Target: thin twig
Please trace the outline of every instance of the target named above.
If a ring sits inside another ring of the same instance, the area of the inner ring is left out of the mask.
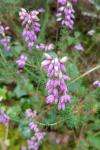
[[[84,77],[94,71],[100,68],[100,65],[97,66],[84,73],[80,76],[70,82],[69,85]]]

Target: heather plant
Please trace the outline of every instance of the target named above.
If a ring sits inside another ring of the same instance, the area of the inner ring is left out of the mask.
[[[34,111],[33,113],[31,109],[27,109],[26,112],[26,119],[30,120],[29,121],[29,126],[31,130],[35,132],[35,135],[31,137],[32,138],[27,141],[28,147],[28,149],[31,149],[38,150],[39,147],[42,142],[43,137],[44,139],[45,133],[46,132],[40,132],[39,127],[38,129],[36,122],[35,124],[34,119],[36,116],[36,112]],[[24,147],[25,148],[21,147],[23,148],[21,148],[22,150],[27,148]]]
[[[6,36],[6,31],[10,28],[8,27],[3,27],[1,24],[0,27],[0,46],[1,44],[4,48],[5,49],[8,51],[10,50],[10,46],[9,45],[11,37],[10,36]]]
[[[100,136],[99,132],[100,128],[100,83],[99,78],[100,74],[99,49],[99,30],[100,32],[99,23],[99,6],[98,2],[94,1],[89,2],[85,1],[71,0],[33,0],[25,1],[15,0],[17,1],[9,0],[1,0],[0,11],[1,12],[0,19],[0,75],[0,150],[39,150],[37,149],[46,150],[57,149],[62,150],[66,149],[79,150],[81,149],[86,150],[98,150],[100,147]],[[88,9],[82,7],[88,3],[89,9],[93,11],[87,13]],[[11,9],[12,7],[16,9]]]
[[[69,95],[68,94],[68,89],[65,83],[65,80],[67,80],[71,79],[62,72],[66,72],[66,69],[64,65],[64,61],[65,63],[67,59],[68,58],[64,57],[63,58],[59,60],[59,58],[53,58],[49,55],[45,53],[46,61],[45,59],[42,63],[42,67],[46,70],[48,78],[49,78],[47,84],[46,83],[46,88],[48,92],[48,96],[46,102],[49,103],[47,104],[58,103],[58,110],[64,110],[65,108],[65,104],[71,101],[69,100],[71,99]]]
[[[61,23],[61,25],[65,26],[71,29],[73,29],[74,22],[73,19],[75,18],[74,15],[75,12],[72,5],[68,0],[68,2],[66,1],[58,1],[59,4],[60,2],[60,7],[58,9],[56,16],[57,17],[57,21]],[[64,15],[64,19],[63,17]]]
[[[39,11],[34,10],[30,12],[28,12],[24,9],[22,8],[20,12],[19,13],[20,18],[22,21],[22,25],[26,27],[24,28],[23,32],[23,36],[25,40],[28,44],[28,47],[31,48],[32,48],[34,44],[37,39],[37,34],[40,30],[39,17],[38,19]]]

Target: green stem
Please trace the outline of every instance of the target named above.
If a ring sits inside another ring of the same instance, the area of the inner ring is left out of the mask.
[[[7,61],[4,56],[1,49],[0,50],[0,54],[5,64],[6,62],[7,64]]]
[[[57,122],[49,124],[42,123],[38,121],[34,121],[38,124],[44,126],[54,126],[59,124],[64,121],[64,120],[64,119]]]
[[[41,38],[43,42],[45,39],[44,40],[44,35],[45,35],[48,22],[49,18],[49,4],[50,0],[47,0],[46,3],[46,12],[44,17],[44,21],[42,27],[41,32],[39,36],[38,41],[41,41]]]
[[[26,65],[31,67],[34,68],[38,68],[34,65],[29,64],[31,63],[26,63]]]

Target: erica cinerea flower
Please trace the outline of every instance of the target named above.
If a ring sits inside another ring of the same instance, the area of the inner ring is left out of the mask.
[[[57,20],[57,21],[61,23],[62,26],[65,26],[69,28],[69,29],[73,29],[74,21],[74,17],[75,19],[74,14],[75,12],[71,3],[64,0],[58,0],[59,5],[60,5],[58,9],[56,14]]]
[[[58,0],[58,4],[59,3],[63,5],[65,5],[67,1],[68,0]],[[78,1],[79,0],[74,0],[72,1],[76,3]]]
[[[74,46],[74,50],[75,49],[79,51],[84,51],[84,47],[80,44],[78,44]]]
[[[73,0],[74,3],[77,3],[79,1],[77,0]]]
[[[4,112],[0,111],[0,124],[6,124],[9,120],[9,116],[7,116]]]
[[[26,117],[28,120],[30,129],[33,131],[34,135],[28,140],[27,141],[27,146],[29,150],[38,150],[39,147],[42,142],[43,137],[44,139],[45,133],[45,132],[40,131],[40,130],[37,125],[34,121],[34,120],[36,116],[36,111],[32,111],[31,109],[27,109],[26,112]],[[22,147],[21,150],[25,149],[25,147]]]
[[[29,12],[30,11],[26,11],[26,10],[22,8],[20,12],[19,13],[20,18],[22,22],[22,24],[24,27],[23,32],[23,36],[28,45],[29,48],[32,48],[37,39],[37,33],[40,32],[40,22],[39,24],[40,19],[38,17],[39,11],[34,10]]]
[[[40,43],[42,44],[36,45],[36,49],[42,49],[46,51],[44,52],[46,52],[50,51],[54,49],[54,45],[52,43],[48,44],[46,44]]]
[[[93,85],[97,85],[95,86],[100,87],[100,81],[98,80],[97,80],[93,82]]]
[[[90,36],[94,35],[95,34],[95,30],[92,29],[90,30],[86,33]]]
[[[5,49],[8,51],[10,50],[10,46],[9,46],[11,39],[11,37],[6,35],[6,33],[9,28],[10,27],[3,27],[0,22],[0,43],[4,48]]]
[[[27,60],[27,56],[26,56],[22,54],[18,60],[16,62],[18,66],[19,69],[23,69],[25,65]]]
[[[46,100],[46,101],[48,104],[52,104],[54,103],[58,104],[58,110],[64,110],[65,108],[65,104],[70,102],[71,99],[68,93],[68,89],[66,84],[65,81],[71,79],[64,73],[66,73],[66,69],[64,63],[65,63],[67,59],[68,58],[64,57],[61,59],[60,59],[57,57],[55,58],[46,53],[45,54],[45,60],[41,63],[43,64],[41,64],[44,69],[47,73],[48,79],[48,81],[46,85],[46,88],[48,92],[48,96]]]
[[[26,147],[22,146],[21,149],[22,150],[27,150]]]
[[[58,0],[58,4],[59,3],[63,5],[67,4],[66,3],[66,0]]]

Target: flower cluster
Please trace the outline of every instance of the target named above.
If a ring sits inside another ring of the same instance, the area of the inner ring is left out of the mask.
[[[34,131],[34,136],[33,136],[27,141],[28,149],[31,150],[38,150],[39,147],[42,142],[43,137],[44,139],[45,133],[46,132],[41,132],[38,127],[36,123],[35,124],[34,119],[36,116],[36,112],[31,110],[32,109],[27,109],[26,112],[26,116],[29,121],[29,126],[32,131]],[[23,150],[24,149],[25,150],[25,148],[26,147],[22,147],[21,150]]]
[[[65,5],[67,1],[68,0],[53,0],[53,2],[57,2],[63,5]],[[79,1],[77,0],[73,0],[74,3],[77,3]]]
[[[73,29],[74,21],[75,16],[74,15],[75,12],[71,3],[70,2],[66,2],[66,0],[58,0],[59,5],[60,5],[58,9],[56,14],[57,20],[57,21],[61,23],[62,26],[65,26],[69,28],[69,29]]]
[[[36,49],[44,49],[46,53],[47,52],[50,51],[54,49],[54,45],[52,43],[48,44],[44,44],[40,43],[42,44],[36,45]]]
[[[27,59],[27,57],[26,56],[22,54],[18,60],[16,62],[18,66],[19,69],[23,69],[26,63]]]
[[[0,124],[6,124],[9,120],[9,116],[7,116],[4,112],[0,111]]]
[[[47,73],[48,79],[49,77],[47,84],[46,83],[46,88],[48,92],[47,102],[48,104],[57,103],[58,105],[58,110],[64,110],[65,108],[65,104],[70,102],[71,99],[69,95],[68,94],[68,89],[65,83],[65,80],[69,80],[70,79],[69,77],[65,75],[66,69],[64,63],[65,63],[67,59],[68,58],[64,57],[61,59],[57,58],[59,57],[54,58],[48,54],[46,52],[45,57],[46,59],[41,63],[43,64],[41,64],[44,69]]]
[[[34,10],[29,12],[28,12],[24,9],[22,8],[20,12],[19,13],[20,18],[22,22],[23,27],[24,25],[23,36],[24,38],[27,43],[29,48],[32,48],[37,39],[37,34],[40,30],[40,26],[39,21],[40,21],[38,17],[39,11]]]
[[[4,48],[5,49],[8,51],[10,50],[10,46],[9,45],[11,38],[10,36],[6,36],[6,33],[9,28],[10,27],[3,27],[0,23],[0,43]]]
[[[93,85],[97,85],[95,86],[100,87],[100,81],[98,80],[97,80],[93,82]]]

